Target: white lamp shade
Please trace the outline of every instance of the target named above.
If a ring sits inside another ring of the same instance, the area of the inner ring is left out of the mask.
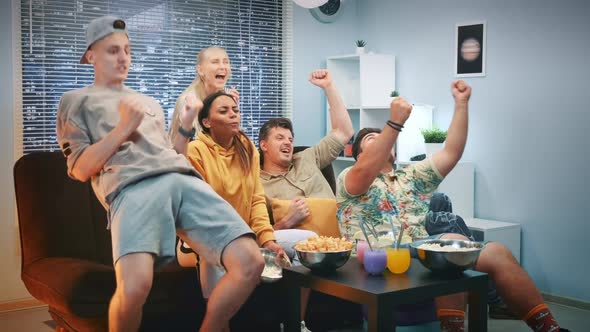
[[[308,8],[309,9],[318,7],[328,2],[328,0],[293,0],[296,4],[304,8]]]

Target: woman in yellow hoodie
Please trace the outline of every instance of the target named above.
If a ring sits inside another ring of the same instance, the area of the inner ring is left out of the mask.
[[[259,178],[260,170],[259,155],[258,151],[252,142],[240,129],[240,112],[237,104],[232,95],[219,91],[207,97],[198,117],[202,130],[198,135],[196,140],[189,144],[187,156],[192,164],[219,195],[231,204],[255,233],[259,246],[270,249],[280,255],[286,255],[283,249],[277,242],[277,238],[269,219],[263,188]],[[202,265],[200,269],[204,297],[206,297],[223,271],[215,271],[214,266]],[[293,242],[293,238],[305,239],[317,234],[309,231],[292,229],[276,231]]]

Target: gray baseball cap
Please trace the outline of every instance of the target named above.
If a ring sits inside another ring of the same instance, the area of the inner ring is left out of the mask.
[[[88,26],[86,30],[86,49],[80,60],[80,64],[88,64],[85,55],[89,48],[97,41],[115,32],[120,32],[125,33],[128,37],[128,33],[125,22],[121,19],[117,17],[113,16],[102,16],[91,21]]]

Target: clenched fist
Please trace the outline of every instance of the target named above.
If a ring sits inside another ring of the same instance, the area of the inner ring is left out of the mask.
[[[394,122],[402,125],[406,122],[410,115],[413,107],[402,97],[397,97],[392,100],[390,107],[390,120]]]
[[[291,222],[290,228],[294,228],[301,224],[304,219],[310,215],[309,206],[308,208],[307,204],[304,198],[294,198],[292,200],[287,213],[287,216],[291,216]]]
[[[471,87],[468,85],[462,80],[452,82],[451,91],[454,98],[456,102],[466,102],[469,100],[471,93]]]
[[[192,125],[198,113],[203,107],[203,102],[198,98],[191,94],[188,94],[185,98],[185,107],[181,110],[180,117],[181,125],[184,129],[188,131],[192,130]],[[191,127],[187,128],[185,127],[190,125]]]
[[[309,81],[313,84],[324,89],[325,89],[333,83],[333,80],[328,70],[324,69],[318,69],[320,70],[316,70],[311,73]]]
[[[125,96],[120,99],[118,109],[120,116],[119,126],[123,127],[129,135],[136,130],[141,123],[146,112],[150,112],[149,107],[144,104],[140,95],[131,95],[129,96]]]

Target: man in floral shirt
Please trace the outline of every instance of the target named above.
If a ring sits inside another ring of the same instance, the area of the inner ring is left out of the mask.
[[[402,243],[408,243],[416,239],[429,237],[425,227],[425,217],[429,211],[430,197],[444,178],[433,164],[432,159],[427,159],[391,173],[379,173],[365,194],[354,196],[350,195],[345,191],[344,180],[352,167],[345,169],[338,178],[337,190],[339,206],[338,215],[341,232],[347,239],[352,240],[355,234],[360,234],[359,220],[363,220],[373,225],[377,230],[391,230],[390,220],[393,221],[397,234],[402,223],[406,225]],[[364,137],[368,140],[379,134],[380,130],[375,128],[365,128],[359,132],[358,137]],[[395,207],[392,203],[396,203]]]
[[[393,148],[396,140],[411,112],[412,106],[400,97],[394,99],[390,106],[390,119],[382,130],[373,128],[364,129],[359,132],[353,145],[353,154],[357,162],[339,175],[337,186],[338,216],[340,229],[343,236],[351,240],[360,229],[359,222],[363,221],[375,227],[389,230],[391,221],[397,230],[403,225],[406,234],[401,243],[408,243],[416,239],[426,238],[469,239],[462,234],[448,233],[430,236],[425,227],[425,217],[429,210],[430,197],[444,178],[461,158],[467,138],[468,120],[468,103],[472,90],[464,81],[454,81],[451,87],[452,94],[455,100],[455,108],[444,148],[425,160],[396,171],[393,168],[394,157]],[[502,244],[491,242],[481,252],[474,270],[488,273],[508,307],[521,318],[536,332],[563,331],[555,320],[530,277],[520,266],[509,250]],[[436,303],[442,332],[464,331],[465,299],[462,293],[437,298]]]

